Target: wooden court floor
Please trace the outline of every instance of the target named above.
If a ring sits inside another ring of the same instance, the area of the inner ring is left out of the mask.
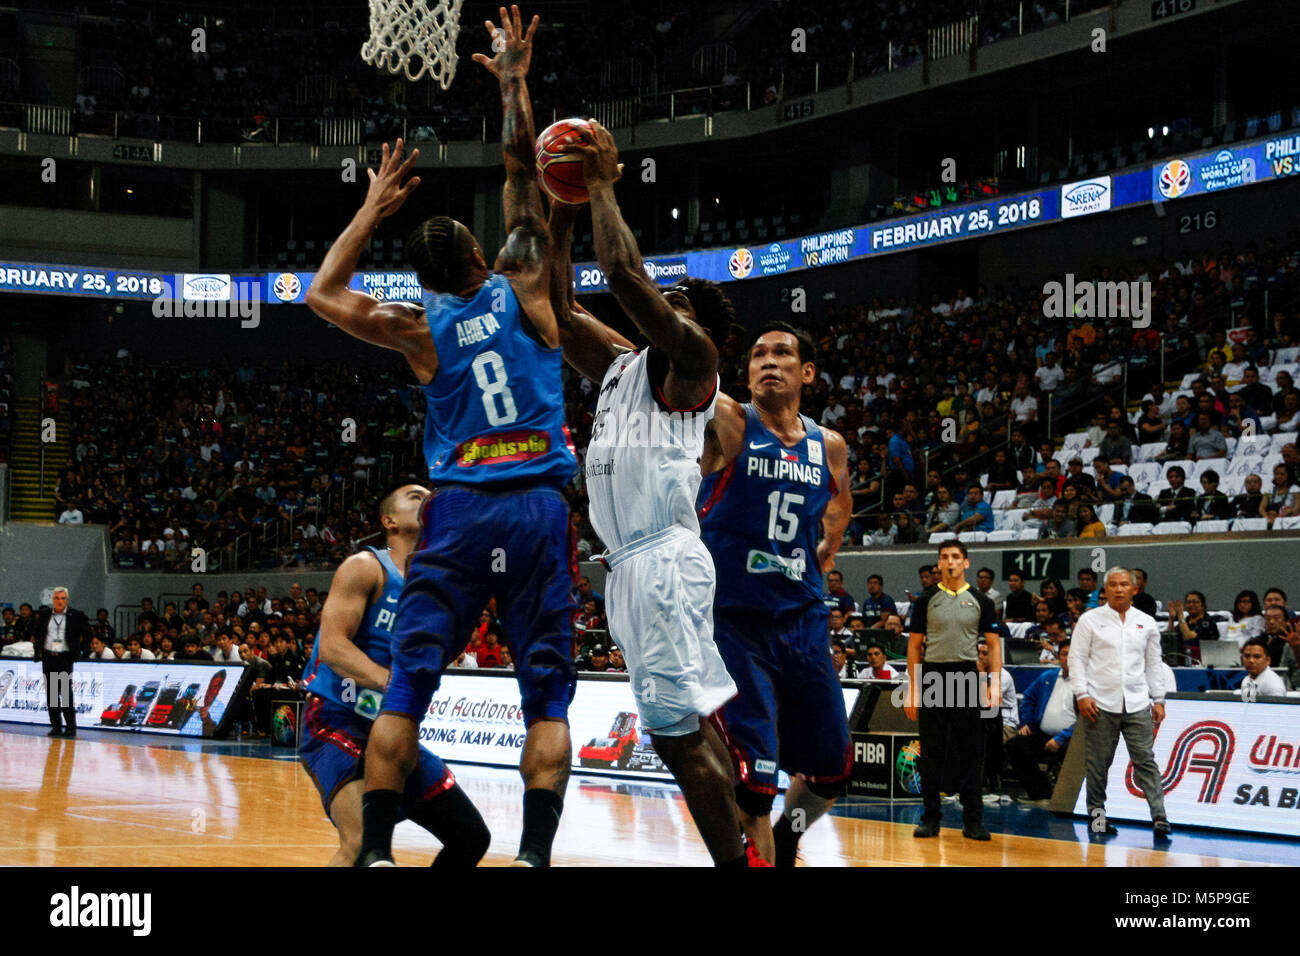
[[[338,845],[314,787],[297,760],[230,755],[188,744],[183,748],[148,745],[137,738],[128,744],[85,731],[77,740],[53,739],[0,728],[0,863],[13,866],[323,866]],[[815,866],[1210,866],[1259,865],[1259,858],[1237,860],[1230,854],[1179,851],[1177,837],[1171,851],[1068,839],[1076,829],[1065,821],[1055,824],[1057,837],[997,833],[997,821],[991,818],[992,843],[976,844],[961,837],[959,830],[945,828],[939,839],[919,841],[912,838],[913,819],[872,819],[837,814],[818,823],[802,841],[803,862]],[[709,861],[676,790],[665,784],[629,784],[602,777],[573,777],[555,847],[554,864],[578,866],[707,866]],[[514,771],[464,766],[454,768],[463,787],[479,808],[494,836],[487,865],[505,865],[517,847],[522,785]],[[427,865],[438,843],[414,825],[401,824],[393,844],[398,864]],[[958,813],[952,808],[945,824],[957,824]]]

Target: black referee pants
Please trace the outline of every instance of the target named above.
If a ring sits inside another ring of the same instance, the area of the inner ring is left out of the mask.
[[[978,672],[975,662],[922,664],[920,684],[921,702],[918,715],[921,748],[920,763],[922,793],[924,805],[923,819],[937,821],[941,816],[941,790],[956,791],[961,796],[964,824],[981,823],[983,815],[982,790],[986,735],[977,696],[967,690],[977,688]]]
[[[42,656],[42,668],[46,685],[48,717],[53,730],[58,731],[63,730],[66,723],[66,732],[76,732],[75,707],[72,688],[73,654],[69,653],[57,653],[45,652]]]

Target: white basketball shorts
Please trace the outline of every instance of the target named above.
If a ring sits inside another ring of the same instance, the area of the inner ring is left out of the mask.
[[[644,729],[666,736],[682,736],[698,730],[700,715],[709,716],[738,692],[725,666],[713,638],[713,604],[716,581],[714,561],[697,534],[677,524],[603,556],[610,571],[605,592],[611,639],[622,649]]]

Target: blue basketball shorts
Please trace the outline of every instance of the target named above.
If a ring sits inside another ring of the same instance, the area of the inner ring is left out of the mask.
[[[310,694],[305,710],[300,759],[319,792],[325,812],[328,816],[334,797],[347,783],[364,778],[364,751],[372,722],[342,706]],[[403,819],[408,808],[419,802],[432,799],[455,785],[455,778],[439,757],[421,745],[416,769],[407,779],[401,813]]]
[[[778,769],[815,782],[837,782],[848,778],[852,766],[849,731],[844,698],[829,652],[828,608],[821,603],[781,615],[715,609],[715,640],[739,693],[719,710],[713,719],[733,756],[739,782],[757,792],[776,794]]]
[[[553,487],[537,484],[507,491],[460,485],[440,486],[422,505],[420,542],[410,560],[393,634],[391,675],[382,710],[422,721],[445,670],[463,651],[484,607],[493,596],[513,656],[525,721],[529,725],[540,719],[565,720],[576,686],[576,670],[572,660],[572,590],[574,583],[569,556],[568,507],[563,495]]]

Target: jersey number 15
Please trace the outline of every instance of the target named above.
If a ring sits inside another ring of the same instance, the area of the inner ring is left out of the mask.
[[[786,542],[793,541],[798,532],[799,515],[790,512],[790,507],[802,505],[806,499],[802,495],[773,491],[767,498],[770,508],[768,533],[771,540]]]

